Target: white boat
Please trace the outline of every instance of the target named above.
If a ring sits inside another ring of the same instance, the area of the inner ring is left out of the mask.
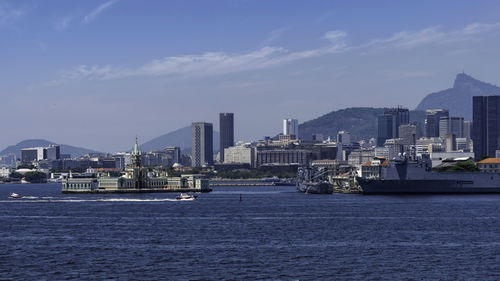
[[[8,197],[8,198],[15,199],[21,198],[21,196],[19,194],[15,193],[10,193]]]
[[[190,201],[195,200],[197,196],[187,194],[183,193],[180,194],[180,195],[176,197],[176,200]]]

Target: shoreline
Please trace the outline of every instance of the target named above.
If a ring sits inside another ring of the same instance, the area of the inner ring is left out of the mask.
[[[71,191],[62,191],[62,193],[67,194],[83,194],[87,193],[96,194],[107,194],[128,193],[189,193],[187,192],[196,193],[207,193],[212,191],[212,189],[206,189],[202,190],[198,189],[132,189],[102,190],[97,189],[93,190],[77,191],[79,190]]]

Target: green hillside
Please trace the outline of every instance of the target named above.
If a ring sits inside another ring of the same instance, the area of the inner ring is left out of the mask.
[[[325,138],[329,136],[334,138],[339,131],[344,130],[351,133],[351,138],[355,141],[363,139],[367,140],[376,137],[376,125],[377,115],[383,114],[384,108],[355,107],[333,111],[322,116],[299,125],[299,134],[302,139],[308,140],[312,138],[312,134],[322,134]],[[423,128],[425,117],[425,112],[413,110],[414,111],[410,111],[410,122],[420,122]]]
[[[191,126],[188,126],[165,134],[152,139],[140,145],[140,149],[144,152],[148,152],[156,150],[161,150],[168,146],[177,146],[184,150],[188,149],[190,151],[192,143],[192,131]],[[219,132],[213,130],[213,142],[214,152],[219,151]]]
[[[1,151],[0,150],[0,155],[4,155],[12,153],[15,154],[17,158],[21,158],[21,149],[25,148],[38,147],[45,147],[49,145],[55,145],[56,143],[47,140],[39,139],[31,139],[22,141],[15,145],[10,146]],[[97,151],[85,148],[72,146],[63,144],[60,144],[60,154],[69,154],[73,157],[79,157],[86,154],[93,153],[97,153]]]

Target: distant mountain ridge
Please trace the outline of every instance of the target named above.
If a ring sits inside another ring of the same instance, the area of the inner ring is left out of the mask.
[[[181,148],[181,150],[190,151],[192,144],[192,131],[191,126],[186,126],[188,127],[181,128],[152,139],[140,145],[140,150],[144,152],[148,152],[157,150],[161,150],[168,146],[176,146]],[[213,130],[213,141],[214,153],[219,150],[219,132]]]
[[[462,117],[466,120],[472,120],[472,96],[491,95],[500,95],[500,87],[489,83],[483,82],[463,73],[459,73],[456,77],[452,88],[429,94],[423,99],[417,107],[416,110],[436,109],[441,108],[449,110],[451,116]]]
[[[28,140],[24,140],[15,145],[8,146],[8,147],[1,151],[0,150],[0,155],[3,155],[13,153],[15,154],[17,158],[21,158],[21,149],[35,147],[45,147],[51,145],[55,145],[56,143],[47,140],[41,139],[30,139]],[[63,154],[71,154],[71,157],[77,157],[82,156],[86,154],[93,153],[98,153],[98,151],[93,150],[85,148],[78,147],[62,144],[60,144],[60,152]]]
[[[351,135],[351,139],[355,141],[363,139],[368,140],[377,136],[377,128],[376,126],[377,116],[384,113],[384,108],[354,107],[330,112],[320,117],[303,123],[299,125],[299,134],[301,139],[310,140],[312,139],[312,134],[323,134],[324,138],[328,137],[335,138],[338,132],[342,130],[348,131]],[[410,113],[410,122],[420,122],[422,127],[425,119],[425,112],[423,111],[412,110]]]

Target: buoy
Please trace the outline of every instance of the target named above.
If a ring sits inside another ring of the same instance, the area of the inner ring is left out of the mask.
[[[242,200],[242,195],[240,193],[240,203]]]

